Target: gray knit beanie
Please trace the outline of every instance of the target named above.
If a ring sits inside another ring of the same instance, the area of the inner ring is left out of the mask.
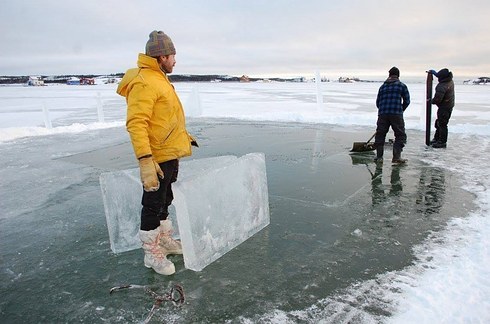
[[[176,54],[176,51],[172,41],[169,36],[162,31],[158,31],[154,30],[149,34],[149,39],[146,44],[146,55],[153,57],[164,56],[169,55]]]

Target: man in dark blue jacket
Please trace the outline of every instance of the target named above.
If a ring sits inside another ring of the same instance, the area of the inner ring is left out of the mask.
[[[410,96],[407,86],[399,80],[400,70],[396,67],[392,67],[389,71],[389,77],[380,88],[378,92],[376,103],[378,110],[378,116],[375,140],[376,154],[375,162],[383,162],[384,146],[386,135],[390,127],[393,129],[395,137],[393,148],[393,155],[392,162],[397,164],[406,163],[407,160],[401,158],[401,153],[406,143],[407,138],[405,128],[403,113],[410,103]]]

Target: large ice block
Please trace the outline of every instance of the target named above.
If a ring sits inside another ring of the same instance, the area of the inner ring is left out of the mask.
[[[138,236],[139,225],[140,223],[142,187],[138,168],[126,170],[102,173],[100,176],[100,182],[109,236],[111,250],[115,253],[119,253],[141,248],[141,242]],[[200,159],[180,163],[179,181],[185,181],[185,177],[191,177],[195,174],[204,173],[211,169],[227,164],[238,159],[234,156],[220,156],[220,157]],[[175,214],[171,213],[170,218],[172,219],[175,229],[178,229],[178,223],[175,219]],[[178,237],[178,231],[174,234]]]
[[[208,171],[188,177],[174,184],[174,201],[183,249],[185,267],[195,271],[199,271],[268,225],[270,221],[269,210],[267,180],[264,153],[251,153],[224,165],[218,166]]]
[[[139,175],[139,168],[120,171],[101,173],[99,180],[102,193],[111,249],[115,253],[119,253],[142,247],[138,236],[141,208],[141,199],[143,191]]]
[[[253,235],[269,224],[269,210],[265,158],[262,153],[252,153],[239,158],[232,156],[224,156],[186,161],[181,161],[178,181],[173,184],[175,215],[171,214],[179,235],[182,240],[185,266],[190,269],[199,271],[209,264]],[[103,198],[111,248],[114,254],[140,248],[141,244],[138,237],[140,218],[142,188],[139,177],[139,170],[135,169],[104,173],[99,177]]]

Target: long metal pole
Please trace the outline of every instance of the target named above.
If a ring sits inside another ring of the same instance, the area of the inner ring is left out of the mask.
[[[427,71],[426,92],[426,137],[425,142],[428,147],[430,145],[431,137],[431,106],[432,92],[432,88],[433,76],[431,72]]]

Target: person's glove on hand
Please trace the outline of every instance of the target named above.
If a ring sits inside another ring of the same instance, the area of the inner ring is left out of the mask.
[[[437,77],[437,72],[434,70],[432,69],[427,72],[430,73]]]
[[[190,141],[192,146],[199,147],[199,146],[196,140],[193,136],[189,135]]]
[[[155,162],[151,156],[139,159],[140,175],[144,190],[148,192],[156,191],[159,189],[160,183],[158,179],[158,176],[163,179],[164,175],[159,165]]]

